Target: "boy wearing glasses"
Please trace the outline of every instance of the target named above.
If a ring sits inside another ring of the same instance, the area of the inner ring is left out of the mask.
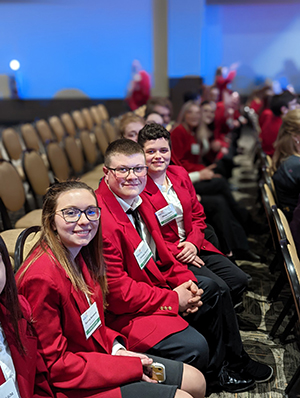
[[[230,333],[232,337],[225,336],[222,313],[222,300],[217,283],[206,277],[196,277],[187,267],[176,260],[165,244],[151,204],[146,198],[142,200],[140,196],[147,182],[147,170],[143,149],[133,141],[122,139],[110,144],[105,155],[104,178],[96,191],[97,199],[102,211],[103,251],[106,264],[109,293],[106,319],[108,326],[120,332],[128,338],[129,350],[158,354],[163,357],[175,359],[192,365],[205,372],[209,382],[217,379],[222,389],[232,392],[245,391],[254,386],[254,379],[247,374],[240,373],[240,368],[235,369],[224,366],[225,358],[234,364],[244,353],[238,330],[233,327]],[[236,350],[236,338],[240,341]]]

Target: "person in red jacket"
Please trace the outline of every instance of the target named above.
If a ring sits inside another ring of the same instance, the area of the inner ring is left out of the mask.
[[[31,303],[39,342],[39,350],[44,358],[50,374],[50,382],[56,398],[92,398],[167,397],[183,398],[188,397],[203,398],[205,393],[205,381],[203,375],[196,369],[178,362],[168,361],[162,358],[153,358],[166,368],[166,383],[158,384],[150,378],[152,359],[146,355],[125,350],[126,338],[105,326],[104,316],[107,288],[104,263],[102,257],[102,239],[99,219],[100,211],[94,191],[84,183],[77,181],[67,181],[52,185],[45,196],[42,217],[42,230],[40,239],[17,274],[18,287]]]
[[[282,123],[282,117],[290,110],[296,109],[298,107],[297,100],[296,96],[292,93],[287,90],[281,94],[273,96],[270,103],[270,109],[264,110],[260,116],[259,121],[260,126],[261,130],[260,134],[260,138],[263,151],[268,155],[273,156],[275,150],[274,145],[280,128]]]
[[[0,397],[7,397],[34,398],[53,397],[48,381],[48,373],[45,364],[37,350],[37,339],[31,321],[31,310],[29,304],[23,296],[17,294],[17,290],[14,276],[8,252],[4,242],[0,236]]]
[[[147,169],[143,150],[140,145],[130,140],[121,139],[110,144],[105,155],[105,176],[96,192],[99,204],[102,210],[103,232],[103,251],[107,269],[109,291],[107,320],[112,327],[127,335],[130,346],[135,349],[146,348],[147,352],[158,353],[169,358],[175,358],[204,369],[209,380],[218,381],[224,390],[234,392],[247,390],[252,386],[254,380],[265,380],[272,376],[273,370],[268,366],[251,360],[244,350],[236,324],[222,315],[227,313],[226,304],[216,282],[209,278],[193,274],[187,267],[176,259],[166,244],[161,234],[159,225],[150,200],[140,196],[146,184],[147,178]],[[203,339],[204,334],[210,351],[209,358]],[[195,257],[193,261],[200,261]],[[208,366],[204,363],[208,360]]]
[[[218,283],[225,298],[229,300],[230,294],[234,304],[240,303],[242,294],[248,286],[248,276],[220,252],[215,246],[205,239],[206,226],[204,209],[197,199],[196,193],[188,174],[185,169],[179,166],[169,166],[171,154],[170,143],[170,133],[162,126],[153,123],[145,126],[139,133],[138,142],[144,149],[148,171],[147,184],[141,196],[149,198],[159,222],[162,234],[170,249],[178,261],[188,264],[193,264],[189,268],[196,274],[210,277]],[[169,219],[159,219],[159,214],[167,211]]]

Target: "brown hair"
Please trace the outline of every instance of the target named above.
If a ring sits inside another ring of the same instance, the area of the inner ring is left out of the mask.
[[[22,353],[25,353],[25,351],[20,337],[18,325],[18,321],[22,318],[22,314],[19,303],[17,289],[14,274],[9,255],[5,244],[1,236],[0,238],[0,250],[5,268],[6,276],[6,283],[0,296],[0,302],[4,305],[8,312],[9,319],[13,327],[15,335],[15,339],[18,350]]]
[[[149,114],[156,111],[153,109],[158,105],[166,108],[169,109],[170,113],[170,118],[172,115],[172,105],[171,101],[167,98],[163,97],[151,97],[147,102],[147,104],[145,114]]]
[[[57,205],[58,198],[62,193],[77,189],[85,189],[91,193],[97,204],[97,199],[93,189],[86,184],[76,180],[61,182],[57,182],[49,188],[45,196],[43,206],[41,236],[39,240],[29,254],[29,255],[39,246],[39,250],[27,265],[20,275],[20,281],[29,267],[35,261],[45,252],[50,256],[48,252],[48,247],[52,252],[56,259],[68,275],[74,288],[90,295],[91,293],[83,278],[79,268],[72,265],[71,257],[69,252],[65,246],[61,244],[56,231],[53,229],[55,213]],[[105,303],[105,296],[107,293],[107,283],[105,273],[105,268],[102,253],[102,242],[101,225],[99,222],[99,227],[95,237],[91,240],[87,246],[82,247],[81,252],[82,256],[93,279],[100,284],[103,294],[103,299]]]
[[[126,128],[130,123],[139,122],[143,125],[145,125],[145,122],[143,118],[131,112],[128,112],[121,117],[120,122],[119,129],[121,137],[124,137],[125,132]]]
[[[135,141],[123,138],[112,142],[108,147],[105,154],[104,159],[104,163],[106,167],[110,166],[111,157],[117,154],[123,154],[127,156],[130,156],[135,154],[139,154],[139,153],[145,156],[144,153],[143,149],[140,144],[136,143]]]
[[[292,137],[298,136],[300,141],[300,109],[296,109],[288,112],[283,118],[283,122],[281,126],[276,140],[274,144],[275,150],[273,157],[273,167],[275,171],[285,159],[286,160],[289,156],[294,155],[297,151],[294,141]]]

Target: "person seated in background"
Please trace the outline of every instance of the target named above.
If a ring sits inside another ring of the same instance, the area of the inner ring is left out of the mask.
[[[272,368],[254,361],[244,351],[237,325],[229,322],[222,314],[226,313],[225,305],[216,283],[211,278],[196,276],[176,259],[168,249],[164,241],[150,201],[140,196],[147,182],[147,169],[144,152],[140,145],[131,140],[116,140],[108,146],[105,156],[104,177],[96,191],[99,205],[102,209],[103,237],[103,252],[106,265],[109,291],[108,298],[107,321],[110,326],[126,335],[130,349],[140,350],[183,361],[203,370],[209,382],[216,379],[223,390],[232,392],[243,391],[253,387],[255,381],[265,381],[273,375]]]
[[[282,123],[282,117],[290,110],[294,110],[297,106],[297,100],[296,96],[292,93],[287,90],[280,94],[275,95],[271,98],[270,105],[270,109],[265,109],[261,114],[259,118],[259,123],[261,130],[259,138],[260,138],[261,143],[263,151],[268,155],[273,156],[275,150],[274,146],[280,127]]]
[[[172,113],[172,105],[171,101],[167,98],[161,97],[152,97],[147,101],[147,105],[145,113],[147,115],[154,112],[159,114],[163,119],[163,124],[165,128],[171,121]]]
[[[168,396],[177,398],[188,397],[203,398],[205,393],[205,381],[203,376],[198,370],[186,365],[160,358],[151,358],[146,355],[127,351],[125,347],[126,339],[118,333],[105,326],[104,311],[106,303],[107,286],[104,263],[102,257],[102,242],[100,222],[100,211],[94,191],[84,183],[77,181],[67,181],[54,184],[46,193],[43,208],[41,237],[18,272],[17,277],[19,290],[25,294],[32,306],[35,323],[40,349],[50,373],[50,382],[56,397],[84,398],[91,397],[132,397],[147,396],[155,398]],[[166,367],[166,384],[158,384],[150,378],[153,359]]]
[[[162,235],[169,248],[177,260],[185,264],[190,264],[189,268],[197,275],[207,276],[216,281],[225,300],[230,301],[227,305],[226,316],[231,315],[235,318],[230,297],[235,305],[242,301],[242,293],[247,289],[248,281],[247,275],[227,258],[205,238],[205,214],[202,206],[197,199],[195,190],[186,170],[179,166],[169,166],[171,156],[170,141],[170,133],[162,126],[154,124],[148,124],[139,133],[138,142],[144,149],[148,171],[147,184],[140,198],[148,198],[158,219]]]
[[[152,112],[148,114],[145,114],[145,120],[146,124],[149,123],[156,123],[162,125],[164,124],[163,119],[161,115],[159,113],[155,112]]]
[[[282,119],[282,123],[276,140],[274,145],[275,149],[273,157],[273,166],[274,170],[273,179],[274,182],[279,206],[285,214],[289,222],[292,220],[293,212],[297,204],[300,191],[300,109],[296,109],[288,112]]]
[[[139,131],[145,124],[145,122],[143,118],[133,113],[129,112],[121,116],[119,129],[121,137],[124,138],[130,139],[136,142],[137,142],[138,135]]]
[[[233,153],[229,149],[229,141],[222,139],[215,139],[214,130],[215,111],[212,102],[204,101],[200,104],[200,114],[199,137],[200,137],[203,149],[203,159],[205,164],[212,164],[216,161],[217,166],[215,171],[219,171],[221,175],[228,179],[232,174],[232,170],[234,166],[233,157]]]
[[[230,257],[234,256],[233,260],[237,259],[253,261],[259,261],[261,258],[251,251],[247,240],[246,227],[248,233],[259,233],[260,229],[259,225],[253,221],[249,213],[236,202],[231,192],[230,187],[226,179],[215,173],[216,164],[212,164],[206,167],[202,162],[202,147],[198,137],[198,131],[200,123],[200,107],[193,102],[187,102],[182,108],[178,121],[180,123],[171,133],[171,142],[172,146],[171,159],[175,165],[182,166],[187,170],[195,188],[197,194],[201,195],[201,202],[203,206],[210,223],[214,228],[220,241],[221,249],[223,253]]]
[[[37,341],[31,320],[31,310],[29,304],[23,296],[18,296],[14,275],[8,252],[2,238],[0,238],[0,345],[1,349],[0,362],[0,397],[7,397],[34,398],[50,397],[54,397],[48,383],[48,372],[44,362],[37,350]]]

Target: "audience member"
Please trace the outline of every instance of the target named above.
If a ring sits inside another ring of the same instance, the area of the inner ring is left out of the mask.
[[[143,118],[133,113],[130,112],[125,114],[121,117],[120,124],[119,128],[121,137],[124,138],[130,139],[136,142],[137,142],[138,134],[140,129],[144,126],[145,122]]]
[[[241,303],[242,295],[248,285],[247,275],[227,258],[209,242],[205,238],[205,214],[202,206],[197,199],[195,190],[186,170],[179,166],[169,166],[171,156],[170,141],[170,133],[162,126],[151,124],[144,127],[139,133],[138,142],[144,149],[148,171],[148,177],[146,187],[141,195],[142,199],[148,196],[159,222],[162,235],[171,251],[178,261],[186,264],[190,264],[189,268],[197,275],[207,276],[216,281],[219,286],[224,300],[229,300],[230,293],[234,304]],[[230,316],[230,311],[226,310],[226,316]],[[231,315],[235,317],[233,310]],[[230,303],[227,307],[232,307]]]
[[[164,124],[162,116],[158,113],[156,112],[151,112],[150,114],[146,114],[145,117],[146,124],[147,123],[156,123],[160,125],[162,125]]]
[[[187,102],[182,108],[179,117],[180,124],[171,132],[172,151],[171,156],[173,163],[177,165],[182,166],[188,171],[197,193],[201,196],[201,200],[206,214],[209,219],[209,223],[213,225],[219,238],[222,251],[229,256],[234,255],[236,259],[246,259],[252,261],[258,261],[261,259],[250,250],[246,233],[244,228],[247,228],[247,232],[259,232],[259,226],[252,219],[246,209],[240,207],[233,197],[228,182],[219,175],[214,173],[217,164],[213,164],[207,167],[201,162],[201,144],[199,143],[197,135],[200,122],[200,109],[198,105],[192,102]]]
[[[273,176],[279,206],[283,211],[290,222],[292,219],[293,212],[297,204],[300,191],[300,109],[296,109],[291,111],[290,111],[283,117],[283,121],[278,134],[275,144],[275,150],[273,158],[273,163],[275,172]]]
[[[105,157],[105,176],[96,192],[99,204],[102,210],[102,221],[105,226],[103,230],[103,252],[107,267],[108,285],[109,289],[107,319],[111,327],[122,332],[128,337],[129,347],[135,350],[143,350],[178,359],[205,370],[208,378],[217,379],[224,390],[233,392],[246,390],[253,386],[254,380],[265,381],[272,376],[273,370],[269,366],[260,364],[250,359],[243,348],[237,325],[228,322],[227,318],[222,316],[226,311],[217,283],[208,278],[202,277],[196,278],[189,270],[172,256],[164,242],[150,202],[139,196],[146,184],[147,169],[142,148],[131,140],[117,140],[109,145]],[[205,340],[201,333],[205,334]]]
[[[171,122],[172,112],[172,105],[170,100],[166,98],[162,97],[153,97],[148,100],[146,109],[145,114],[149,115],[151,113],[155,112],[159,114],[163,119],[163,124],[165,127]]]
[[[48,374],[45,364],[37,350],[37,341],[31,321],[31,310],[29,305],[25,298],[17,295],[17,290],[12,267],[10,261],[8,252],[2,239],[0,236],[0,345],[0,397],[7,397],[34,398],[53,397],[47,378]]]
[[[99,219],[100,213],[94,191],[85,184],[77,181],[55,183],[46,194],[43,208],[41,237],[17,275],[19,290],[25,294],[32,306],[40,349],[50,373],[50,382],[57,397],[83,398],[88,397],[136,397],[140,396],[153,397],[188,397],[192,396],[202,398],[205,391],[205,382],[202,374],[194,368],[171,361],[155,358],[166,367],[167,384],[158,384],[150,379],[152,359],[145,355],[131,352],[125,349],[125,338],[105,326],[104,311],[106,300],[107,287],[104,264],[102,258],[102,239]],[[147,383],[137,382],[142,380]]]
[[[261,130],[260,134],[260,138],[263,151],[268,155],[273,156],[274,152],[274,143],[276,140],[280,127],[282,123],[282,117],[290,110],[294,110],[297,106],[297,99],[294,94],[288,91],[285,91],[281,94],[273,96],[270,103],[270,109],[265,109],[261,114],[259,120]]]
[[[126,100],[131,110],[133,111],[137,109],[143,105],[146,104],[150,96],[151,86],[150,75],[144,70],[142,70],[142,66],[138,60],[134,60],[132,64],[132,79],[129,85]]]

